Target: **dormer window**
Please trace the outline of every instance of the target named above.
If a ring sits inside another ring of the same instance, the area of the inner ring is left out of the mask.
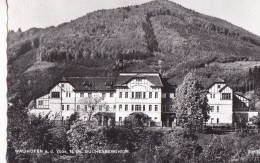
[[[218,89],[222,86],[221,85],[217,85]]]

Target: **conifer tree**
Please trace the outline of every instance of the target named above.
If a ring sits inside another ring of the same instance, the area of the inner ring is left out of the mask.
[[[203,123],[203,121],[205,122],[208,120],[209,116],[208,117],[209,107],[207,97],[207,92],[203,88],[201,84],[200,80],[196,75],[192,73],[188,73],[185,77],[183,83],[179,85],[176,91],[176,97],[174,100],[174,102],[176,106],[176,111],[177,121],[182,124],[186,124],[185,123],[189,124],[190,129],[195,128],[201,127]],[[182,121],[182,119],[186,119],[186,121]]]

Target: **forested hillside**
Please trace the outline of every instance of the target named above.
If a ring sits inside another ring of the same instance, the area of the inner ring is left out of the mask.
[[[245,76],[244,71],[235,72],[225,71],[217,63],[228,63],[238,61],[258,61],[260,58],[260,37],[220,19],[201,14],[183,7],[170,1],[160,0],[140,5],[108,10],[101,10],[86,14],[86,15],[70,22],[64,23],[56,27],[50,27],[43,29],[33,28],[23,32],[19,29],[17,32],[9,31],[7,40],[8,44],[8,98],[16,103],[19,98],[21,104],[27,104],[33,99],[44,94],[51,85],[59,78],[63,76],[115,76],[119,68],[115,66],[117,59],[132,60],[142,60],[152,67],[158,70],[158,60],[162,60],[163,75],[170,78],[172,83],[178,83],[186,73],[192,69],[200,74],[205,78],[205,86],[217,76],[220,76],[236,84],[238,89],[244,85],[238,79]],[[234,77],[229,76],[234,73]]]

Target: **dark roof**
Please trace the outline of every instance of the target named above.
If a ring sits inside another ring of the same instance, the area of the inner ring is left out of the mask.
[[[121,72],[134,73],[159,73],[144,63],[140,62],[135,62],[137,63],[133,63],[128,67],[124,70]]]
[[[174,93],[176,89],[176,85],[173,85],[168,82],[169,78],[160,78],[163,80],[161,80],[163,85],[162,92],[165,93]]]
[[[75,88],[75,91],[96,91],[100,90],[105,91],[115,91],[114,86],[116,79],[115,77],[66,77],[67,81]]]
[[[241,92],[235,92],[235,94],[248,100],[250,101],[252,100],[246,97],[242,95],[244,94]]]
[[[140,76],[136,75],[130,76],[125,76],[119,75],[116,82],[115,86],[122,86],[122,85],[127,83],[129,81],[134,78],[144,78],[151,82],[153,84],[158,87],[163,87],[161,80],[159,76]]]
[[[218,78],[213,82],[216,83],[225,83],[225,81],[223,79],[219,78]]]
[[[225,83],[225,81],[223,79],[219,78],[218,77],[215,81],[208,86],[207,85],[207,89],[211,88],[214,84],[219,83]]]

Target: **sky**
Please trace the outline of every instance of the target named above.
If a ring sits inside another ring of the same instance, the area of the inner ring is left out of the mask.
[[[28,29],[32,27],[38,27],[42,28],[54,25],[55,26],[64,22],[68,22],[72,20],[82,16],[89,12],[101,9],[107,9],[125,6],[145,3],[152,0],[8,0],[9,8],[9,29],[17,30],[20,26],[23,31]],[[260,36],[260,0],[170,0],[183,6],[201,13],[220,18],[226,20],[251,32]]]

